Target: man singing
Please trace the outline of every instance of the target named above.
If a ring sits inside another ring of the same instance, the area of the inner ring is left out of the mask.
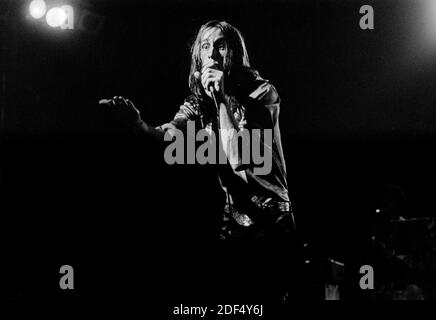
[[[177,130],[186,130],[189,121],[195,121],[196,127],[214,132],[219,139],[221,148],[227,158],[227,164],[216,165],[220,184],[226,195],[222,213],[220,238],[239,244],[244,243],[241,250],[250,250],[252,243],[272,243],[275,249],[279,248],[282,255],[293,254],[286,251],[294,233],[294,218],[287,186],[285,162],[281,142],[278,117],[279,113],[280,98],[274,86],[268,81],[260,77],[259,73],[251,68],[244,40],[240,32],[227,22],[214,20],[202,25],[191,48],[191,65],[189,77],[189,85],[191,92],[171,121],[158,127],[152,127],[141,119],[140,114],[131,101],[118,96],[100,101],[119,114],[132,128],[136,133],[152,136],[160,140],[175,136]],[[235,132],[247,131],[254,132],[254,128],[259,136],[264,152],[270,152],[272,163],[268,173],[256,174],[256,164],[242,161],[242,149]],[[270,130],[273,139],[265,139],[264,130]],[[270,272],[274,272],[276,267],[271,260]],[[254,257],[252,263],[256,264]]]

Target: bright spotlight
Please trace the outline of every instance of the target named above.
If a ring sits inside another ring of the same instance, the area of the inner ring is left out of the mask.
[[[51,9],[47,12],[46,19],[48,25],[54,28],[62,26],[67,20],[67,14],[64,9],[56,7]]]
[[[424,15],[424,19],[423,19],[425,24],[424,29],[426,33],[428,40],[433,45],[436,38],[436,2],[433,0],[428,0],[425,2]]]
[[[29,8],[29,12],[32,17],[36,19],[40,19],[41,18],[45,15],[47,8],[47,6],[44,0],[34,0],[30,3]]]

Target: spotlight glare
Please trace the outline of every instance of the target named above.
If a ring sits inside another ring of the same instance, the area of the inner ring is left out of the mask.
[[[46,21],[48,25],[54,28],[59,27],[65,23],[67,19],[67,15],[64,9],[57,7],[50,9],[47,13],[46,17]]]
[[[30,3],[29,8],[29,12],[31,16],[35,19],[39,19],[43,17],[45,15],[47,8],[47,6],[44,0],[34,0]]]

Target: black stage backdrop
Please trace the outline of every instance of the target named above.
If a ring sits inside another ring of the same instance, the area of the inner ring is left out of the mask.
[[[337,1],[83,1],[75,3],[77,12],[88,10],[103,19],[102,29],[59,31],[26,16],[28,1],[2,2],[2,66],[1,209],[4,256],[3,267],[4,294],[10,300],[103,298],[136,299],[152,294],[155,300],[175,302],[213,300],[220,278],[235,267],[217,247],[215,237],[222,196],[212,168],[197,166],[169,166],[164,163],[161,148],[151,141],[136,138],[98,104],[100,98],[122,95],[134,101],[146,121],[156,126],[170,120],[188,94],[189,46],[200,25],[211,19],[224,19],[240,29],[245,38],[252,65],[275,84],[282,99],[280,120],[291,194],[295,205],[299,232],[303,243],[308,243],[313,262],[330,258],[345,262],[361,258],[373,222],[375,209],[393,200],[404,218],[433,217],[435,210],[436,175],[434,154],[436,126],[436,69],[433,62],[420,57],[422,51],[414,34],[417,9],[408,1]],[[76,289],[72,292],[62,292],[58,286],[60,266],[66,263],[75,267]],[[359,7],[370,3],[375,9],[375,30],[359,29]],[[303,272],[312,286],[321,277],[316,266]],[[322,294],[312,289],[311,299],[321,299]],[[419,239],[402,239],[413,247]],[[357,270],[349,269],[351,279]]]

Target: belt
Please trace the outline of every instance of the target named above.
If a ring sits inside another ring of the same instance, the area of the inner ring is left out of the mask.
[[[262,210],[271,211],[288,212],[292,212],[292,207],[290,202],[288,201],[277,201],[270,198],[256,196],[252,196],[251,200],[256,206],[258,208]]]
[[[273,221],[278,222],[288,215],[292,215],[292,207],[290,201],[277,201],[270,198],[254,196],[251,199],[252,203],[263,213],[268,214],[265,216],[262,213],[261,216],[267,217]],[[250,226],[254,223],[250,217],[246,214],[241,212],[228,203],[227,203],[224,209],[226,213],[231,215],[234,221],[235,221],[240,225],[246,227]]]

